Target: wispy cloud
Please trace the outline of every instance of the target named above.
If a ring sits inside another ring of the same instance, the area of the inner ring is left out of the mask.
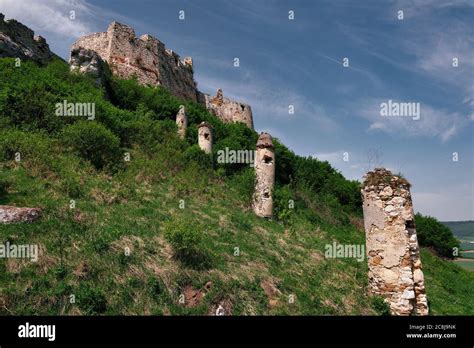
[[[380,112],[382,103],[387,103],[387,99],[374,98],[359,101],[353,108],[357,115],[361,116],[369,121],[368,131],[381,131],[399,136],[415,136],[438,137],[442,142],[446,142],[459,132],[467,124],[468,119],[456,112],[451,112],[433,107],[424,103],[420,103],[420,118],[417,120],[412,117],[400,116],[381,116]],[[402,101],[405,102],[414,102],[412,101]]]
[[[92,19],[96,12],[92,6],[85,1],[79,0],[74,1],[62,0],[45,0],[41,1],[29,0],[2,0],[0,11],[4,13],[7,18],[13,18],[27,25],[36,31],[52,33],[61,37],[77,37],[92,32],[94,28]],[[70,11],[75,11],[75,20],[70,19]]]
[[[259,118],[266,120],[261,123],[268,123],[275,119],[284,120],[304,120],[309,126],[314,125],[323,131],[337,131],[338,125],[334,118],[330,117],[326,109],[320,104],[288,88],[275,88],[270,81],[263,81],[257,78],[258,74],[248,72],[237,79],[222,78],[217,69],[214,74],[200,74],[197,78],[200,90],[213,94],[219,88],[223,89],[224,95],[236,100],[246,103],[252,106],[254,118],[257,122]],[[294,108],[294,114],[289,114],[289,107],[292,104]]]

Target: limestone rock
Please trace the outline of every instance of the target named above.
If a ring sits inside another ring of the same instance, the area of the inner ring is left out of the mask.
[[[34,36],[34,32],[29,28],[16,20],[12,19],[5,21],[4,19],[4,15],[0,13],[0,57],[8,57],[19,58],[22,60],[33,60],[41,64],[44,64],[55,57],[60,58],[51,52],[48,45],[43,37],[39,36]]]
[[[0,223],[7,224],[19,222],[32,222],[39,218],[42,209],[36,208],[31,208],[19,207],[0,205]]]
[[[88,74],[95,77],[98,85],[103,85],[105,81],[105,62],[101,58],[95,51],[81,48],[72,49],[69,63],[71,72],[77,72],[81,73]]]

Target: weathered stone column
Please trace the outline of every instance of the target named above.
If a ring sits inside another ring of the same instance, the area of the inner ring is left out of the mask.
[[[206,122],[202,122],[198,127],[198,142],[199,146],[204,152],[208,154],[212,153],[212,136],[211,125]]]
[[[372,293],[380,295],[386,299],[393,315],[428,315],[428,307],[414,219],[414,215],[410,190],[410,185],[407,180],[399,176],[394,175],[386,169],[379,168],[367,173],[362,188],[364,222],[366,237],[366,244],[369,272],[369,286]]]
[[[179,111],[176,117],[176,122],[178,129],[178,134],[181,139],[184,139],[186,135],[187,123],[187,117],[185,112],[185,108],[182,104],[179,109]]]
[[[267,133],[261,133],[257,142],[256,148],[257,148],[256,152],[255,165],[256,179],[255,188],[253,199],[253,210],[256,215],[260,217],[271,217],[273,213],[273,201],[272,197],[275,180],[275,154],[271,136]]]

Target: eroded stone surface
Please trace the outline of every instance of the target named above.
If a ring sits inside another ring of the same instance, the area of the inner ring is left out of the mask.
[[[275,180],[275,154],[271,136],[267,133],[261,133],[257,142],[257,148],[256,152],[255,165],[256,180],[253,198],[253,211],[257,216],[270,218],[273,214],[273,192]]]
[[[210,111],[225,123],[231,123],[240,122],[246,124],[249,128],[253,129],[253,118],[252,111],[250,106],[246,104],[234,101],[223,96],[223,92],[220,88],[214,97],[210,96],[211,95],[200,93],[200,100],[206,107]]]
[[[0,223],[5,224],[20,222],[32,222],[39,218],[41,213],[41,209],[37,208],[31,208],[19,207],[0,205]]]
[[[212,153],[212,130],[211,125],[206,122],[202,122],[198,127],[198,144],[199,146],[205,153],[210,154]]]
[[[185,110],[185,106],[181,105],[177,115],[176,118],[176,122],[178,130],[178,136],[182,139],[184,139],[186,135],[187,123],[187,118]]]
[[[112,22],[109,26],[107,32],[95,33],[82,37],[73,44],[72,51],[82,48],[95,51],[103,60],[108,62],[112,73],[122,78],[136,77],[140,84],[154,86],[159,85],[164,87],[177,97],[197,102],[197,93],[196,84],[193,77],[192,59],[188,57],[182,60],[176,53],[169,49],[158,39],[147,34],[137,37],[133,28],[117,22]]]
[[[91,75],[95,77],[98,85],[104,85],[104,80],[105,66],[104,62],[101,58],[95,51],[82,48],[78,48],[71,51],[70,62],[69,60],[70,68],[71,72],[77,72]]]
[[[4,15],[0,13],[0,57],[10,57],[19,58],[22,60],[33,60],[41,63],[45,63],[54,57],[58,57],[50,51],[49,46],[44,38],[40,36],[34,36],[34,31],[16,20],[12,19],[5,21],[4,19]]]
[[[369,287],[373,293],[383,296],[389,304],[393,315],[428,315],[428,308],[418,244],[414,222],[414,216],[409,183],[403,178],[393,175],[390,171],[380,168],[366,174],[362,190],[364,219],[369,270]]]

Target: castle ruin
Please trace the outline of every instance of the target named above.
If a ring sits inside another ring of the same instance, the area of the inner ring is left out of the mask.
[[[211,97],[210,95],[201,93],[200,97],[201,101],[206,107],[210,111],[224,122],[229,123],[240,122],[246,124],[250,129],[254,129],[252,111],[250,105],[245,104],[228,99],[223,97],[223,92],[220,88],[215,95],[217,96]]]
[[[267,133],[261,133],[258,139],[256,146],[257,150],[256,151],[255,166],[256,180],[252,206],[255,214],[260,217],[270,218],[273,214],[273,190],[275,182],[275,153],[271,135]]]
[[[212,129],[210,124],[206,122],[202,122],[198,127],[198,144],[201,149],[207,154],[211,154],[212,152]]]
[[[77,61],[76,56],[81,49],[96,52],[100,58],[108,63],[112,74],[124,79],[136,77],[139,84],[164,87],[173,95],[182,99],[200,103],[205,106],[208,110],[225,123],[236,122],[242,122],[253,130],[253,118],[250,106],[245,104],[233,101],[227,98],[223,98],[221,89],[216,98],[198,91],[193,72],[193,61],[191,57],[181,59],[179,55],[165,47],[164,43],[152,36],[147,34],[137,37],[133,28],[114,21],[109,26],[106,32],[95,33],[82,37],[71,46],[71,62]]]
[[[390,306],[393,315],[428,315],[428,307],[414,219],[414,215],[410,190],[410,184],[404,178],[394,175],[386,169],[379,168],[367,173],[362,189],[364,224],[366,236],[366,244],[369,272],[369,285],[371,292],[384,297]]]

